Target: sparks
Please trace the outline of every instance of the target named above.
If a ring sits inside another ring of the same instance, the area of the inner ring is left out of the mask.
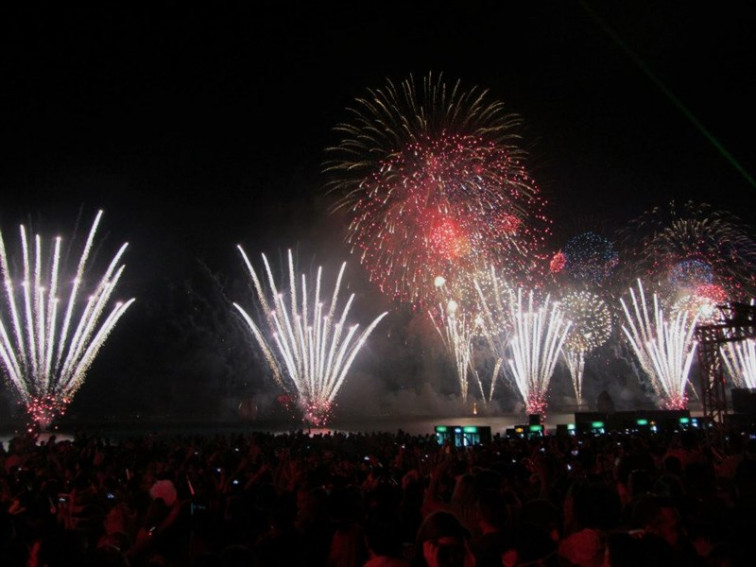
[[[454,360],[459,385],[462,404],[466,405],[469,389],[469,377],[471,372],[478,378],[472,365],[472,340],[480,321],[477,317],[470,317],[461,309],[456,301],[448,300],[446,304],[439,304],[435,317],[433,311],[429,311],[430,318],[444,345]],[[480,380],[477,380],[482,398],[486,399]]]
[[[289,289],[287,295],[279,291],[267,258],[262,255],[270,291],[269,297],[242,246],[237,246],[253,283],[259,305],[266,315],[264,323],[257,323],[239,303],[234,303],[256,340],[277,382],[286,390],[294,389],[306,421],[319,427],[328,422],[335,398],[348,375],[351,366],[369,336],[387,312],[382,313],[360,334],[357,325],[347,326],[346,322],[354,297],[353,293],[340,308],[339,294],[346,263],[342,264],[337,276],[330,303],[326,306],[320,299],[322,268],[318,269],[313,293],[308,292],[307,277],[301,275],[301,289],[297,284],[292,253],[288,252]],[[262,327],[267,327],[270,337],[266,338]]]
[[[726,370],[732,381],[736,387],[747,388],[751,389],[756,388],[756,341],[752,339],[748,339],[743,341],[726,343],[722,350],[722,356]]]
[[[629,223],[621,236],[625,270],[630,272],[634,280],[639,273],[656,281],[666,281],[677,290],[681,287],[694,289],[702,285],[715,285],[722,289],[727,297],[733,300],[749,300],[756,292],[756,239],[752,229],[731,213],[714,210],[709,204],[689,202],[681,206],[672,201],[668,207],[655,207]]]
[[[517,386],[526,405],[526,413],[531,414],[544,414],[548,406],[547,391],[561,351],[569,331],[570,325],[564,318],[561,311],[556,304],[551,304],[548,295],[539,307],[535,302],[533,291],[528,294],[527,302],[523,300],[523,291],[519,289],[515,300],[510,303],[511,319],[514,325],[513,336],[510,344],[512,355],[509,364]]]
[[[639,361],[642,368],[648,376],[654,392],[665,409],[683,409],[687,407],[686,389],[691,366],[694,358],[696,346],[693,336],[697,322],[697,317],[690,317],[686,311],[681,311],[669,319],[665,314],[657,295],[653,294],[653,309],[647,302],[642,282],[637,280],[638,295],[632,287],[630,291],[632,311],[624,299],[620,300],[627,324],[622,327],[624,333]]]
[[[88,370],[100,349],[118,321],[135,300],[119,301],[103,320],[106,307],[123,273],[124,266],[119,264],[128,244],[123,244],[88,297],[84,299],[84,276],[97,229],[103,212],[99,211],[93,223],[75,269],[70,286],[62,283],[61,238],[54,238],[51,252],[45,253],[39,234],[30,247],[25,226],[20,226],[20,260],[22,267],[20,282],[15,283],[4,240],[0,231],[0,262],[5,288],[5,308],[0,314],[0,359],[7,378],[19,394],[31,419],[40,429],[45,429],[62,414],[84,381]],[[63,293],[64,300],[60,301],[58,293]]]

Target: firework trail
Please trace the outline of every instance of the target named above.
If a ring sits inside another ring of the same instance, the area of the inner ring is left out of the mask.
[[[632,312],[624,299],[619,299],[628,325],[622,327],[624,333],[637,357],[642,368],[649,378],[654,392],[666,409],[684,409],[687,405],[686,387],[690,370],[695,354],[696,342],[692,339],[698,319],[689,317],[687,312],[681,310],[668,321],[660,304],[657,294],[653,294],[653,309],[648,305],[642,283],[637,280],[638,294],[631,287]]]
[[[504,103],[490,100],[487,91],[477,89],[463,90],[459,82],[450,85],[428,74],[418,90],[412,77],[397,85],[389,81],[384,89],[368,90],[368,97],[357,99],[351,113],[352,121],[334,128],[343,137],[338,145],[327,150],[330,157],[324,168],[330,178],[328,189],[336,198],[334,210],[343,212],[348,219],[347,241],[380,289],[395,299],[416,305],[435,302],[434,278],[441,276],[455,289],[464,289],[474,296],[472,281],[478,266],[493,265],[521,281],[531,276],[542,259],[541,249],[549,231],[538,188],[524,167],[524,152],[517,146],[520,118],[504,112]]]
[[[521,288],[517,293],[516,301],[511,302],[511,319],[514,325],[513,335],[510,344],[512,356],[509,363],[516,384],[525,402],[527,414],[544,414],[547,408],[547,390],[561,351],[570,329],[570,323],[565,320],[561,311],[556,304],[551,304],[548,295],[541,306],[534,305],[534,292],[530,292],[527,302],[523,302],[523,294]]]
[[[700,286],[719,286],[723,295],[733,300],[750,299],[756,291],[756,242],[752,229],[730,213],[715,210],[708,204],[698,204],[690,201],[679,207],[673,201],[668,208],[656,207],[632,221],[620,234],[624,260],[625,275],[635,279],[640,274],[655,281],[666,281],[673,296],[689,294]]]
[[[752,339],[748,339],[743,341],[726,343],[721,350],[723,362],[729,376],[736,387],[756,388],[756,342]]]
[[[0,231],[0,264],[5,286],[5,307],[0,313],[0,358],[6,377],[19,394],[33,422],[43,429],[64,412],[75,394],[84,382],[87,372],[100,349],[118,321],[134,301],[117,302],[108,315],[104,316],[107,305],[123,273],[124,266],[119,264],[128,244],[123,244],[93,289],[85,289],[84,276],[97,229],[103,212],[98,211],[70,281],[70,275],[60,274],[68,266],[61,266],[61,237],[54,238],[50,251],[46,251],[38,234],[30,244],[25,226],[20,226],[20,260],[22,267],[19,281],[15,282],[4,239]]]
[[[301,288],[297,284],[291,250],[288,255],[289,289],[287,294],[279,291],[266,256],[262,255],[271,295],[267,297],[262,283],[242,247],[238,247],[254,285],[259,304],[264,314],[264,323],[257,323],[238,303],[233,304],[248,325],[277,381],[287,391],[293,385],[306,420],[316,425],[327,423],[335,397],[345,381],[352,363],[374,329],[388,312],[381,313],[360,335],[356,324],[348,327],[346,322],[354,297],[353,293],[341,307],[339,301],[339,294],[346,263],[342,264],[337,276],[330,303],[326,306],[321,299],[321,286],[322,268],[318,269],[313,293],[308,292],[307,277],[301,275]],[[271,339],[265,337],[262,326],[267,327]]]
[[[610,310],[604,301],[596,294],[586,291],[568,293],[561,301],[561,308],[566,319],[572,323],[562,352],[570,372],[578,406],[582,404],[582,385],[586,356],[593,350],[605,343],[611,334],[612,322]]]
[[[471,371],[476,377],[482,399],[486,400],[482,385],[472,365],[472,340],[480,323],[478,318],[470,318],[461,308],[457,302],[452,299],[447,302],[439,305],[437,315],[434,316],[433,311],[429,311],[430,318],[444,345],[454,359],[457,376],[460,389],[462,404],[466,405],[469,389],[469,375]]]

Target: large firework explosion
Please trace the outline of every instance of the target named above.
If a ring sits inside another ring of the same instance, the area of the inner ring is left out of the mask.
[[[394,298],[415,305],[435,302],[434,279],[441,275],[450,286],[474,296],[473,277],[481,266],[494,265],[518,281],[532,277],[542,258],[540,250],[549,230],[538,188],[524,167],[524,152],[517,146],[520,118],[505,112],[503,103],[490,99],[487,92],[474,87],[464,91],[458,82],[449,85],[439,77],[427,75],[418,89],[412,77],[396,85],[390,81],[383,89],[369,90],[365,98],[356,99],[350,121],[334,128],[343,137],[338,145],[327,149],[330,158],[324,167],[329,176],[329,189],[336,198],[334,209],[345,212],[349,222],[347,240],[382,291]]]
[[[563,350],[563,354],[570,372],[578,406],[582,404],[582,384],[586,357],[590,352],[603,344],[609,339],[612,328],[612,320],[610,310],[604,301],[596,294],[586,291],[570,292],[562,298],[560,306],[565,318],[572,323]]]
[[[638,276],[667,284],[670,304],[681,296],[702,294],[710,297],[716,294],[731,300],[751,299],[756,293],[756,240],[751,229],[731,213],[714,210],[709,204],[688,202],[681,206],[672,201],[668,208],[657,206],[631,222],[621,233],[624,272],[634,279]]]
[[[523,300],[523,293],[521,289],[517,293],[516,299],[510,303],[511,317],[513,324],[513,334],[510,343],[512,357],[509,362],[513,377],[525,403],[527,414],[545,414],[548,404],[547,393],[561,350],[569,332],[570,323],[566,321],[558,305],[551,303],[548,295],[540,306],[535,303],[533,291],[529,293],[527,301]]]
[[[264,322],[258,323],[239,304],[233,303],[248,325],[277,381],[287,391],[293,387],[298,397],[298,402],[306,421],[317,426],[325,424],[329,419],[334,400],[345,380],[352,364],[371,333],[388,312],[381,313],[364,331],[358,334],[358,324],[347,326],[347,319],[354,297],[353,293],[341,308],[339,294],[346,263],[342,264],[337,276],[330,303],[326,306],[321,299],[322,268],[318,268],[314,289],[308,289],[306,275],[301,275],[301,288],[297,284],[292,253],[288,253],[289,288],[287,294],[279,290],[266,256],[262,257],[268,280],[269,296],[244,250],[238,247],[253,283],[259,305],[263,312]],[[266,326],[270,336],[266,338],[262,326]]]
[[[20,225],[20,257],[9,260],[3,236],[0,231],[0,264],[5,286],[5,307],[0,313],[0,357],[5,375],[19,394],[33,423],[44,430],[63,413],[84,381],[88,370],[111,331],[135,299],[116,303],[108,315],[104,316],[109,301],[123,273],[124,266],[119,264],[128,244],[122,245],[94,286],[86,286],[87,265],[98,226],[103,213],[98,211],[75,267],[61,264],[62,238],[55,238],[50,249],[45,250],[38,234],[30,244],[25,226]],[[14,278],[13,259],[21,263],[20,273]]]
[[[745,388],[756,388],[756,342],[752,339],[748,339],[740,342],[731,342],[727,343],[722,347],[721,352],[725,367],[732,382],[736,387]]]
[[[697,322],[695,317],[691,318],[686,311],[680,311],[668,318],[661,305],[657,294],[653,294],[653,306],[648,304],[642,281],[637,281],[638,294],[630,287],[631,310],[624,298],[620,300],[627,324],[621,328],[637,357],[642,368],[649,378],[652,388],[665,409],[683,409],[687,407],[686,389],[691,366],[694,358],[696,346],[693,336]]]

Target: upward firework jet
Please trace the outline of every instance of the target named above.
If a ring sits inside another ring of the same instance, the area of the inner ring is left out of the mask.
[[[555,304],[551,304],[548,295],[541,306],[537,306],[534,301],[534,293],[530,292],[527,302],[523,301],[522,289],[517,292],[517,300],[511,303],[511,317],[514,327],[511,343],[512,358],[509,362],[516,384],[526,404],[527,414],[544,414],[547,407],[547,390],[562,348],[570,328],[570,324],[564,320],[563,314]]]
[[[349,222],[347,240],[382,291],[394,298],[416,305],[435,303],[434,279],[441,275],[453,289],[466,289],[474,296],[472,278],[478,266],[493,265],[518,281],[530,276],[540,260],[543,240],[549,233],[538,188],[524,167],[524,152],[517,146],[520,118],[504,112],[503,103],[489,100],[488,93],[475,88],[465,91],[458,82],[450,85],[428,74],[419,89],[412,78],[396,85],[390,81],[384,89],[370,90],[366,98],[357,99],[351,121],[334,128],[344,137],[336,147],[327,149],[331,160],[324,165],[330,177],[329,189],[336,196],[335,209],[344,212]]]
[[[721,352],[725,367],[734,385],[738,387],[752,388],[756,388],[756,341],[749,339],[739,342],[734,342],[726,343]]]
[[[44,251],[41,237],[37,234],[30,244],[25,226],[20,227],[20,252],[21,273],[16,282],[3,237],[0,231],[0,264],[5,286],[5,307],[0,314],[0,358],[5,375],[18,392],[32,420],[41,428],[46,428],[58,416],[62,414],[83,382],[89,368],[112,329],[135,299],[116,303],[108,315],[103,318],[108,303],[125,268],[119,263],[128,244],[122,245],[97,283],[87,289],[84,279],[96,231],[102,215],[99,211],[91,228],[74,273],[62,273],[68,266],[61,266],[61,238],[55,238],[49,251]]]
[[[623,331],[638,359],[642,368],[649,377],[653,390],[666,409],[684,409],[687,405],[686,387],[691,366],[694,358],[696,345],[693,339],[697,319],[689,317],[687,312],[680,311],[668,321],[655,293],[653,297],[653,309],[648,305],[642,283],[638,280],[638,294],[630,288],[632,311],[624,299],[620,299],[627,325],[622,327]]]
[[[253,282],[259,304],[264,313],[264,323],[257,323],[239,304],[233,303],[246,322],[259,345],[277,381],[286,389],[294,388],[306,420],[316,425],[323,425],[328,419],[335,397],[342,386],[354,360],[370,334],[387,313],[380,314],[363,332],[358,334],[358,325],[347,326],[347,320],[354,296],[350,296],[342,308],[339,304],[339,294],[346,263],[342,264],[329,304],[325,306],[320,296],[322,268],[318,269],[314,290],[308,291],[307,278],[302,274],[300,288],[297,283],[291,250],[288,255],[289,289],[287,293],[279,291],[266,256],[262,255],[270,291],[267,296],[259,277],[240,245],[239,250]],[[266,326],[270,336],[266,338],[262,326]]]
[[[428,311],[434,326],[448,351],[453,356],[463,405],[466,404],[469,388],[469,373],[476,374],[472,364],[472,340],[480,321],[476,318],[470,318],[460,307],[456,301],[450,300],[444,305],[439,305],[438,314],[434,316],[433,311]],[[478,384],[482,398],[486,399],[479,379]]]
[[[516,300],[516,293],[505,280],[497,275],[495,270],[492,266],[487,273],[481,273],[475,278],[474,283],[480,308],[479,325],[479,331],[485,340],[494,362],[490,385],[489,402],[500,372],[503,372],[508,380],[514,384],[514,378],[509,375],[509,367],[503,363],[508,358],[509,344],[513,328],[511,304]]]
[[[608,306],[600,297],[593,293],[585,291],[568,293],[562,300],[561,307],[565,316],[571,323],[570,330],[563,351],[564,356],[572,378],[577,404],[582,404],[582,385],[586,355],[607,341],[611,333],[611,316]]]

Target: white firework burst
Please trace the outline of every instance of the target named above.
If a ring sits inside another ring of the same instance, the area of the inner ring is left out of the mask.
[[[561,308],[565,316],[571,323],[570,331],[564,346],[563,354],[571,376],[578,406],[582,404],[582,386],[586,358],[589,353],[606,342],[610,336],[612,327],[611,314],[607,305],[598,295],[587,291],[579,291],[567,294],[561,301]]]

